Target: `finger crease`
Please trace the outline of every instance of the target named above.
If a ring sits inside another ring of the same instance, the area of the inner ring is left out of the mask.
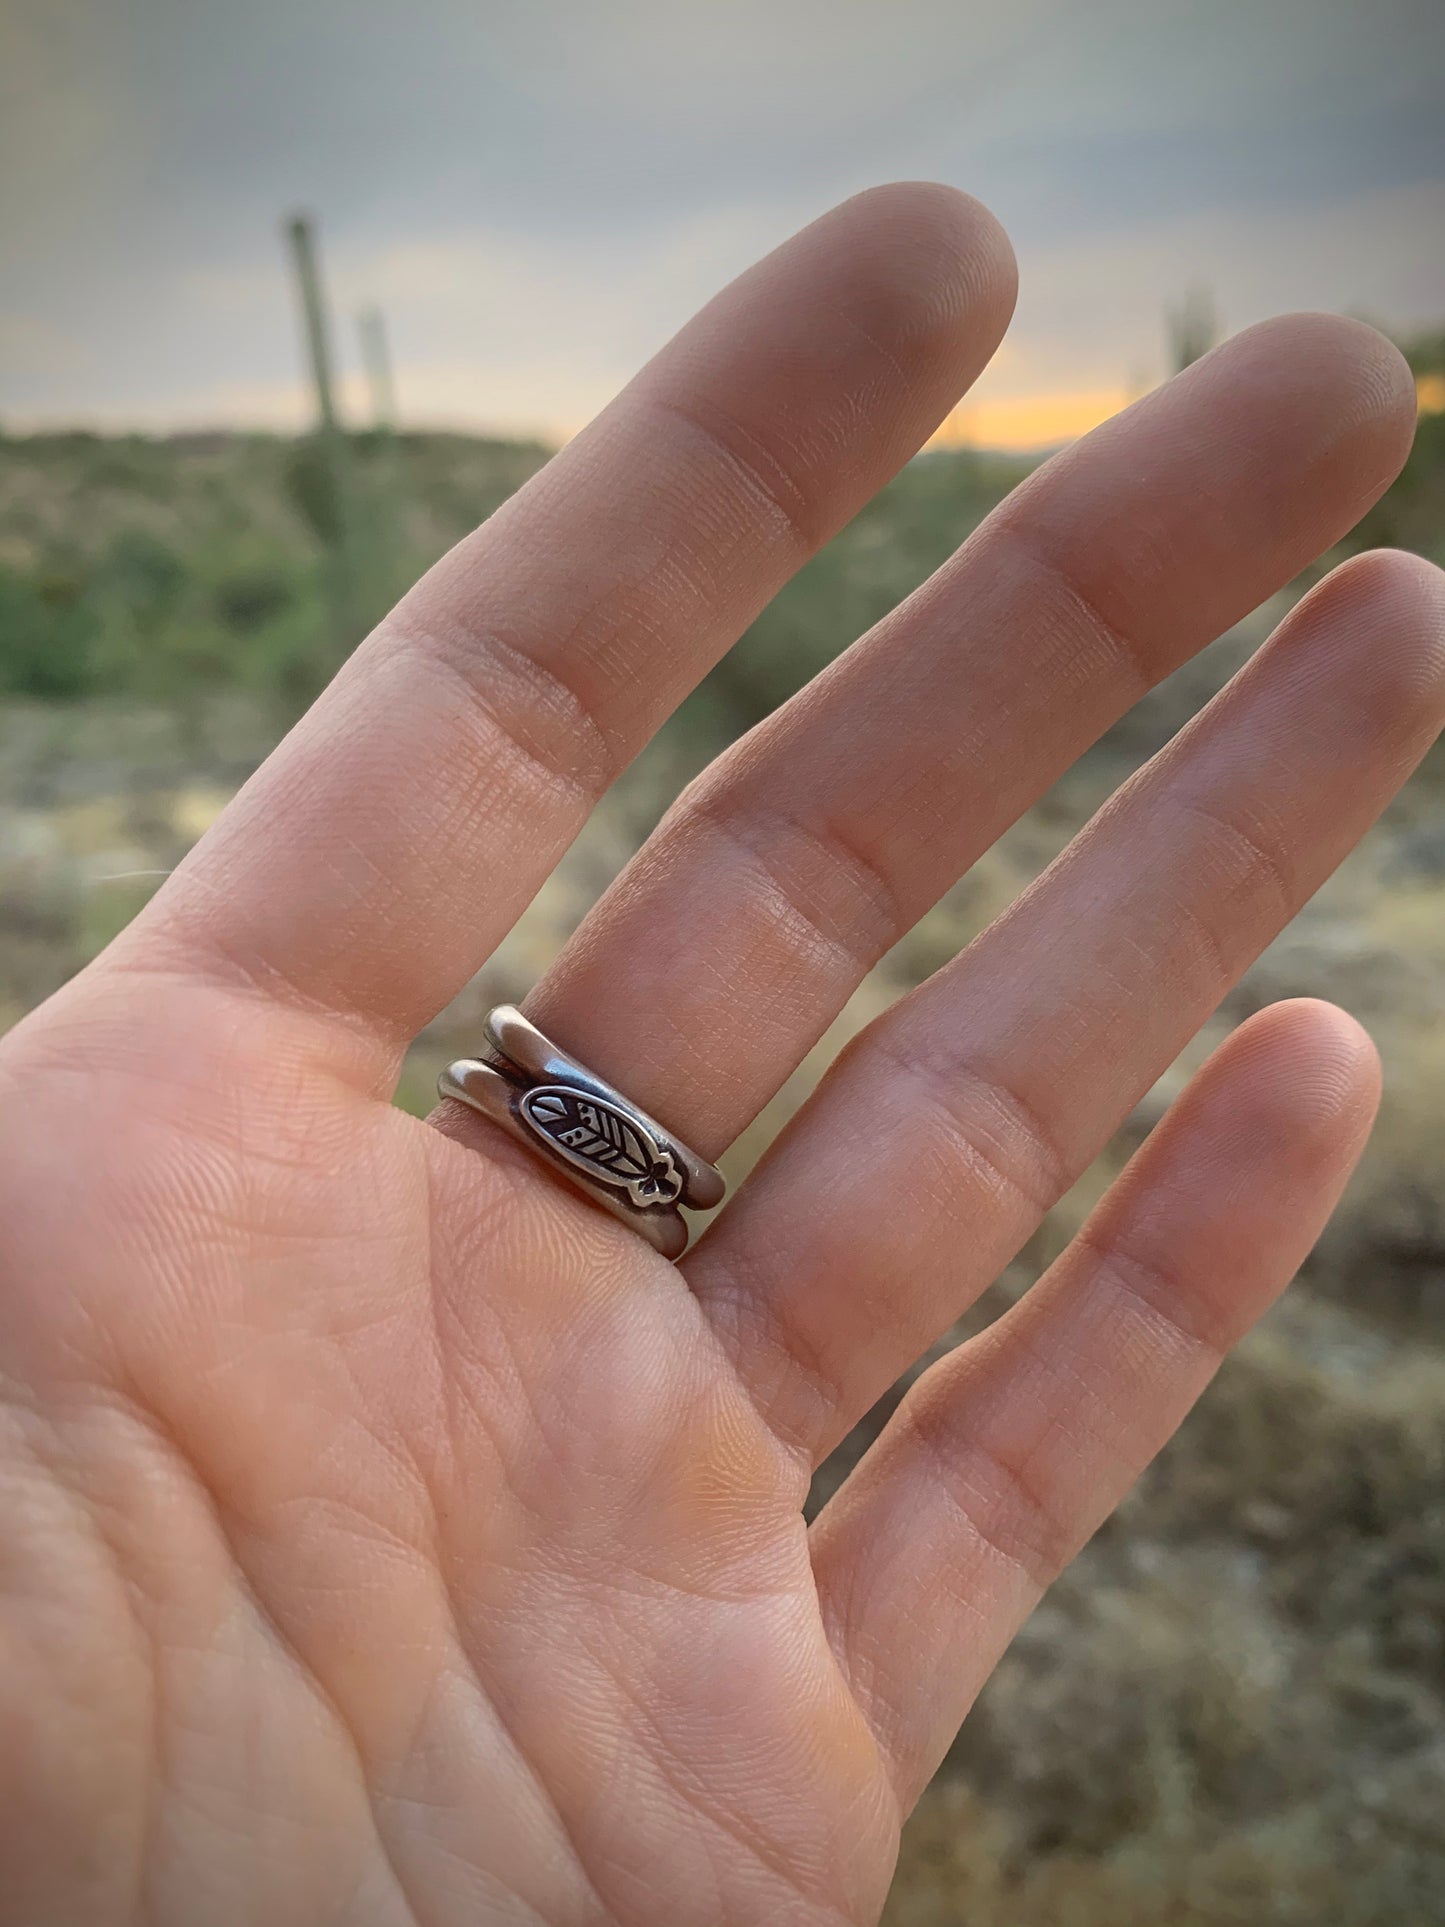
[[[1092,1284],[1112,1288],[1126,1300],[1136,1315],[1150,1320],[1162,1328],[1176,1349],[1205,1354],[1216,1365],[1234,1343],[1234,1333],[1220,1330],[1221,1321],[1191,1318],[1181,1312],[1182,1305],[1201,1305],[1200,1294],[1178,1273],[1154,1259],[1143,1258],[1121,1238],[1104,1241],[1084,1227],[1076,1235],[1077,1246],[1096,1266]]]
[[[393,616],[399,641],[415,650],[424,662],[461,687],[471,713],[483,717],[521,760],[543,778],[548,785],[590,810],[617,774],[626,756],[590,705],[561,673],[493,630],[466,637],[466,650],[460,650],[438,631]],[[502,683],[520,684],[522,701],[510,708],[498,700]]]
[[[704,408],[702,404],[685,405],[672,397],[657,395],[647,397],[649,407],[700,436],[716,459],[721,460],[780,525],[783,533],[804,555],[811,555],[820,545],[826,531],[814,529],[809,520],[807,495],[795,477],[757,437],[740,425],[734,418]]]
[[[745,859],[792,914],[830,950],[838,954],[857,977],[863,976],[906,928],[896,894],[881,867],[831,825],[819,830],[795,819],[781,825],[803,837],[813,858],[847,886],[850,902],[847,914],[830,917],[805,901],[795,879],[786,879],[779,861],[777,819],[769,817],[766,829],[758,812],[729,804],[723,797],[697,797],[689,806],[693,821],[716,832]]]
[[[1044,1591],[1071,1558],[1075,1547],[1075,1534],[1021,1470],[977,1438],[960,1438],[954,1427],[932,1415],[927,1398],[906,1399],[898,1413],[907,1433],[918,1445],[940,1491],[971,1534],[983,1547],[1020,1575],[1036,1593]],[[1003,1522],[1011,1516],[1015,1523],[1007,1528]]]
[[[742,1389],[793,1467],[809,1477],[820,1461],[820,1444],[846,1403],[846,1383],[824,1362],[823,1349],[806,1328],[789,1319],[786,1304],[775,1295],[776,1277],[766,1263],[740,1252],[732,1255],[719,1283],[690,1281]],[[762,1390],[745,1364],[759,1353],[786,1361],[787,1384],[782,1391],[770,1396]],[[809,1417],[788,1418],[785,1409],[803,1392],[810,1393],[814,1410]]]
[[[995,1183],[1019,1195],[1039,1218],[1051,1208],[1075,1180],[1075,1167],[1054,1132],[1039,1112],[999,1078],[967,1064],[936,1065],[925,1062],[897,1041],[882,1034],[870,1039],[870,1049],[878,1051],[910,1080],[922,1086],[924,1097],[970,1165]],[[992,1112],[1000,1122],[996,1144],[988,1144],[980,1127],[981,1115]]]
[[[1242,854],[1250,875],[1261,879],[1270,891],[1278,921],[1282,924],[1294,914],[1300,895],[1297,879],[1278,848],[1271,848],[1259,837],[1237,821],[1218,812],[1196,798],[1176,796],[1173,802],[1180,813],[1199,822],[1219,840]]]
[[[1000,512],[986,525],[990,532],[1002,536],[1086,624],[1092,633],[1105,645],[1114,664],[1124,673],[1131,687],[1130,702],[1136,701],[1155,687],[1160,678],[1158,668],[1144,644],[1107,615],[1095,596],[1084,588],[1063,563],[1043,546],[1032,524],[1009,519],[1005,510]]]

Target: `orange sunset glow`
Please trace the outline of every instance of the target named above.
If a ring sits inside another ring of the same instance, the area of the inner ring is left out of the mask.
[[[1097,389],[1054,391],[1018,396],[976,396],[953,411],[927,445],[938,448],[973,446],[1016,452],[1027,452],[1059,445],[1091,430],[1126,406],[1133,397],[1123,387]]]

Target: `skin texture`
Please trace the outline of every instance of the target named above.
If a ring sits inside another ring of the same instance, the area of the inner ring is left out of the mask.
[[[1357,1157],[1377,1099],[1373,1048],[1345,1014],[1308,1001],[1261,1012],[1210,1061],[1052,1272],[1002,1321],[930,1370],[811,1533],[800,1512],[813,1463],[981,1290],[1257,952],[1358,837],[1429,745],[1445,714],[1445,589],[1412,557],[1367,556],[1326,578],[1248,669],[979,943],[862,1035],[687,1262],[674,1269],[469,1112],[415,1121],[387,1101],[407,1040],[483,963],[620,768],[793,570],[922,442],[993,352],[1013,302],[1009,247],[985,211],[948,189],[884,188],[835,210],[723,293],[533,484],[438,566],[377,631],[134,926],[0,1046],[0,1909],[6,1923],[421,1923],[857,1923],[877,1920],[905,1815],[1021,1618],[1181,1420],[1221,1356],[1298,1268]],[[1132,699],[1344,533],[1403,461],[1414,396],[1394,350],[1356,323],[1302,316],[1253,329],[1041,471],[933,581],[693,786],[528,1004],[557,1038],[714,1156],[773,1094],[873,961]]]

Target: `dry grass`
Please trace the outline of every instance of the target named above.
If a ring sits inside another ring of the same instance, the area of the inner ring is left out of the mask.
[[[1352,1839],[1348,1826],[1323,1842],[1313,1830],[1296,1831],[1287,1826],[1251,1826],[1199,1847],[1186,1835],[1143,1839],[1115,1853],[1098,1856],[1065,1851],[1039,1859],[1020,1854],[1009,1820],[960,1780],[943,1780],[930,1788],[907,1830],[899,1871],[884,1918],[884,1927],[1274,1927],[1428,1927],[1442,1918],[1440,1897],[1445,1865],[1424,1842],[1419,1853],[1381,1852],[1375,1842]]]

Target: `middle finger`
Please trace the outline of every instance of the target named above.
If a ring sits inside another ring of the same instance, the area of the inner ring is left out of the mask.
[[[1352,525],[1396,473],[1409,446],[1416,401],[1406,365],[1384,339],[1356,322],[1300,315],[1251,329],[1039,471],[914,596],[693,784],[527,1002],[528,1015],[711,1158],[751,1121],[830,1023],[868,969],[1138,695],[1272,593]]]

